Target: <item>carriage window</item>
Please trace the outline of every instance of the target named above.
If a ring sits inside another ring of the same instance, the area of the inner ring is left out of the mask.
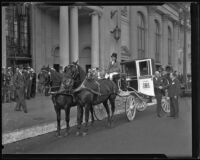
[[[140,74],[142,76],[151,75],[150,64],[150,62],[149,61],[145,61],[143,62],[139,62]]]

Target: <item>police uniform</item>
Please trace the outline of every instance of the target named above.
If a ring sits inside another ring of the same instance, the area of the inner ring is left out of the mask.
[[[171,81],[171,84],[169,88],[168,92],[170,99],[170,117],[174,117],[177,118],[178,116],[179,111],[178,98],[180,94],[180,83],[178,79],[176,77],[175,79]]]
[[[160,116],[161,112],[161,106],[162,94],[162,90],[158,88],[161,86],[162,86],[162,81],[161,77],[154,77],[153,79],[154,85],[155,97],[157,101],[157,116],[160,117],[161,115]]]
[[[15,73],[14,78],[14,84],[16,91],[16,96],[17,94],[16,100],[16,104],[17,102],[15,110],[18,111],[19,111],[21,107],[21,105],[25,113],[27,113],[27,108],[25,100],[25,86],[26,80],[24,74],[21,72],[19,71]],[[22,69],[22,66],[20,66],[20,69]]]

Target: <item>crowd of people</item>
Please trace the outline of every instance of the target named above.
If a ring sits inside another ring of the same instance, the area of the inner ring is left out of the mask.
[[[15,67],[2,67],[2,103],[7,103],[18,100],[17,99],[17,89],[19,82],[17,85],[16,80],[16,78],[19,72],[21,71],[23,75],[24,79],[24,89],[25,95],[24,95],[26,99],[34,98],[36,93],[36,74],[34,70],[28,65],[19,65],[14,68]],[[21,84],[21,81],[20,82]]]

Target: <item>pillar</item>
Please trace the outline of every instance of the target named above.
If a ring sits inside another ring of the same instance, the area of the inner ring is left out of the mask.
[[[168,65],[168,27],[167,22],[168,24],[168,19],[166,15],[163,15],[162,20],[162,48],[161,52],[162,50],[161,57],[161,62],[164,67],[167,65]]]
[[[91,63],[92,67],[99,67],[99,13],[95,11],[91,14],[92,18],[92,31],[91,46]]]
[[[68,10],[68,6],[61,6],[60,9],[60,14],[59,18],[60,24],[59,37],[60,43],[59,41],[60,45],[60,66],[64,67],[63,68],[68,65],[69,65],[69,19]]]
[[[70,51],[70,62],[74,62],[78,60],[79,56],[79,39],[77,38],[79,38],[78,34],[79,36],[78,29],[78,7],[76,6],[74,6],[70,8],[70,43],[71,41],[70,48],[71,46]]]

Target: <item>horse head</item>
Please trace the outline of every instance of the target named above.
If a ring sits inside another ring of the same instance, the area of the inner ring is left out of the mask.
[[[85,73],[82,68],[78,65],[78,61],[75,62],[71,63],[73,64],[70,64],[64,68],[63,78],[62,82],[66,89],[67,88],[74,88],[78,86],[83,80],[83,76],[82,75],[86,76],[85,75]]]

